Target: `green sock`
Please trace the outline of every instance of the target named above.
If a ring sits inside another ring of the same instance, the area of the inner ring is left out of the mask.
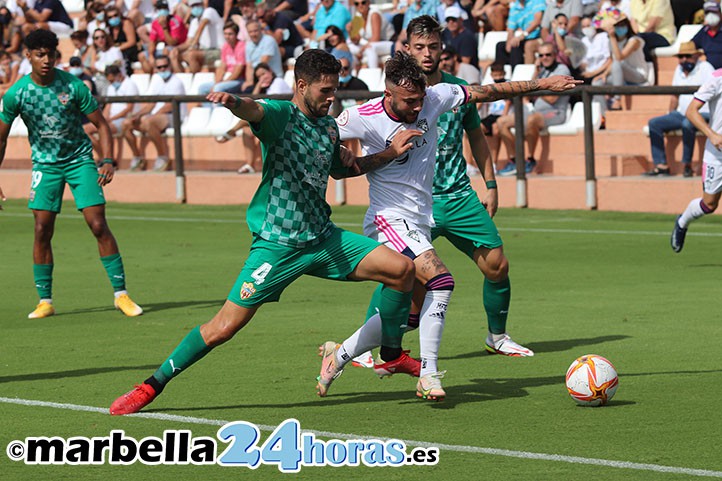
[[[204,357],[212,348],[206,345],[200,332],[200,326],[197,326],[187,335],[157,370],[152,376],[164,387],[172,378],[185,370],[197,361]]]
[[[99,257],[105,269],[114,291],[126,290],[125,281],[124,269],[123,266],[122,259],[119,253],[118,253],[103,257]]]
[[[373,293],[370,302],[365,318],[365,322],[369,320],[372,316],[378,313],[379,307],[381,303],[381,293],[384,287],[383,284],[379,284]]]
[[[485,279],[483,290],[483,302],[487,314],[489,331],[494,334],[502,334],[506,332],[506,326],[511,295],[510,281],[507,277],[504,281],[496,282]]]
[[[33,264],[33,272],[35,284],[40,299],[52,299],[52,275],[54,264]]]
[[[379,312],[382,322],[382,338],[381,347],[400,348],[402,339],[406,326],[411,305],[412,292],[405,293],[386,287],[379,289],[379,302],[378,306]]]

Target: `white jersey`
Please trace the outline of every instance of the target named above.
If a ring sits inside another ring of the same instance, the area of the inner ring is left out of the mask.
[[[465,103],[468,97],[466,89],[460,85],[441,83],[427,88],[423,106],[415,123],[403,123],[385,109],[382,98],[373,99],[360,106],[355,106],[341,113],[337,122],[342,140],[360,139],[363,155],[374,154],[385,150],[399,131],[407,129],[416,129],[425,133],[413,139],[413,147],[403,156],[376,170],[368,173],[370,206],[366,214],[366,223],[378,216],[394,219],[407,219],[417,225],[430,227],[434,226],[432,212],[432,188],[438,140],[437,120],[441,114]]]
[[[719,101],[722,94],[722,69],[718,69],[712,73],[712,78],[701,86],[693,97],[698,100],[709,105],[710,119],[709,126],[715,132],[722,133],[722,102]],[[722,152],[715,148],[707,138],[703,160],[703,162],[722,166]]]

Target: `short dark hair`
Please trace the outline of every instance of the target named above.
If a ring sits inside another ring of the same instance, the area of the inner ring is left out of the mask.
[[[71,40],[87,41],[87,40],[89,36],[89,32],[86,30],[77,30],[73,32],[72,32],[70,36]]]
[[[385,69],[386,81],[394,85],[403,87],[408,89],[415,88],[423,90],[426,88],[426,77],[421,67],[414,57],[402,51],[397,51],[393,57],[386,62]]]
[[[563,13],[559,13],[553,18],[556,20],[557,20],[561,17],[568,19],[567,15]]]
[[[155,57],[154,65],[160,60],[164,60],[168,62],[169,66],[170,64],[172,69],[172,65],[169,57],[165,55],[159,55]]]
[[[107,65],[105,69],[105,74],[108,75],[118,75],[122,72],[121,71],[120,67],[117,65]]]
[[[28,50],[47,49],[51,51],[56,51],[59,43],[56,34],[48,30],[41,29],[37,29],[26,36],[24,43]]]
[[[505,74],[506,74],[504,64],[501,62],[494,62],[489,67],[491,72],[501,72]]]
[[[260,62],[253,69],[253,73],[255,78],[256,76],[256,71],[259,69],[264,69],[272,73],[272,74],[275,78],[276,76],[272,69],[271,68],[268,63],[264,62]]]
[[[295,81],[302,79],[310,84],[319,80],[323,75],[338,75],[341,69],[341,64],[334,56],[324,50],[316,49],[310,49],[303,52],[297,59],[294,67]]]
[[[436,35],[441,36],[442,28],[437,20],[433,17],[429,15],[422,15],[411,20],[408,25],[406,30],[407,36],[407,42],[412,36],[418,36],[423,38],[427,38]]]
[[[458,59],[458,54],[456,50],[452,47],[450,46],[446,46],[442,51],[442,55],[445,54],[453,56],[454,58]]]
[[[342,39],[346,39],[345,38],[344,34],[340,28],[334,25],[329,25],[326,30],[326,33],[330,32],[334,35],[340,36]]]
[[[231,21],[227,21],[229,22],[226,22],[222,30],[231,29],[237,34],[238,34],[240,30],[238,25],[235,23]]]

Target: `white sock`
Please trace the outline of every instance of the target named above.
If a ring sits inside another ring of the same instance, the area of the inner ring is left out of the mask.
[[[339,366],[342,366],[360,354],[380,346],[382,337],[381,318],[378,312],[366,321],[357,331],[344,341],[341,347],[337,352],[336,360]]]
[[[121,291],[116,291],[115,290],[114,295],[116,299],[122,295],[127,294],[127,290],[119,290]]]
[[[680,217],[678,221],[678,225],[685,230],[691,222],[707,214],[701,207],[702,198],[696,198],[691,201],[684,212]]]
[[[421,365],[421,376],[432,373],[438,372],[438,358],[439,348],[444,328],[446,311],[453,291],[449,290],[431,290],[426,293],[420,314],[420,325],[419,330]]]
[[[49,304],[52,304],[52,299],[50,298],[42,298],[41,297],[40,302],[45,302]]]

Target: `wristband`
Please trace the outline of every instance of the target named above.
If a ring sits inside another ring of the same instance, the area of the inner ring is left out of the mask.
[[[485,182],[487,190],[488,189],[495,189],[497,188],[497,184],[496,180],[490,180]]]
[[[114,163],[112,159],[108,158],[104,158],[101,162],[101,165],[106,164],[112,164]]]

